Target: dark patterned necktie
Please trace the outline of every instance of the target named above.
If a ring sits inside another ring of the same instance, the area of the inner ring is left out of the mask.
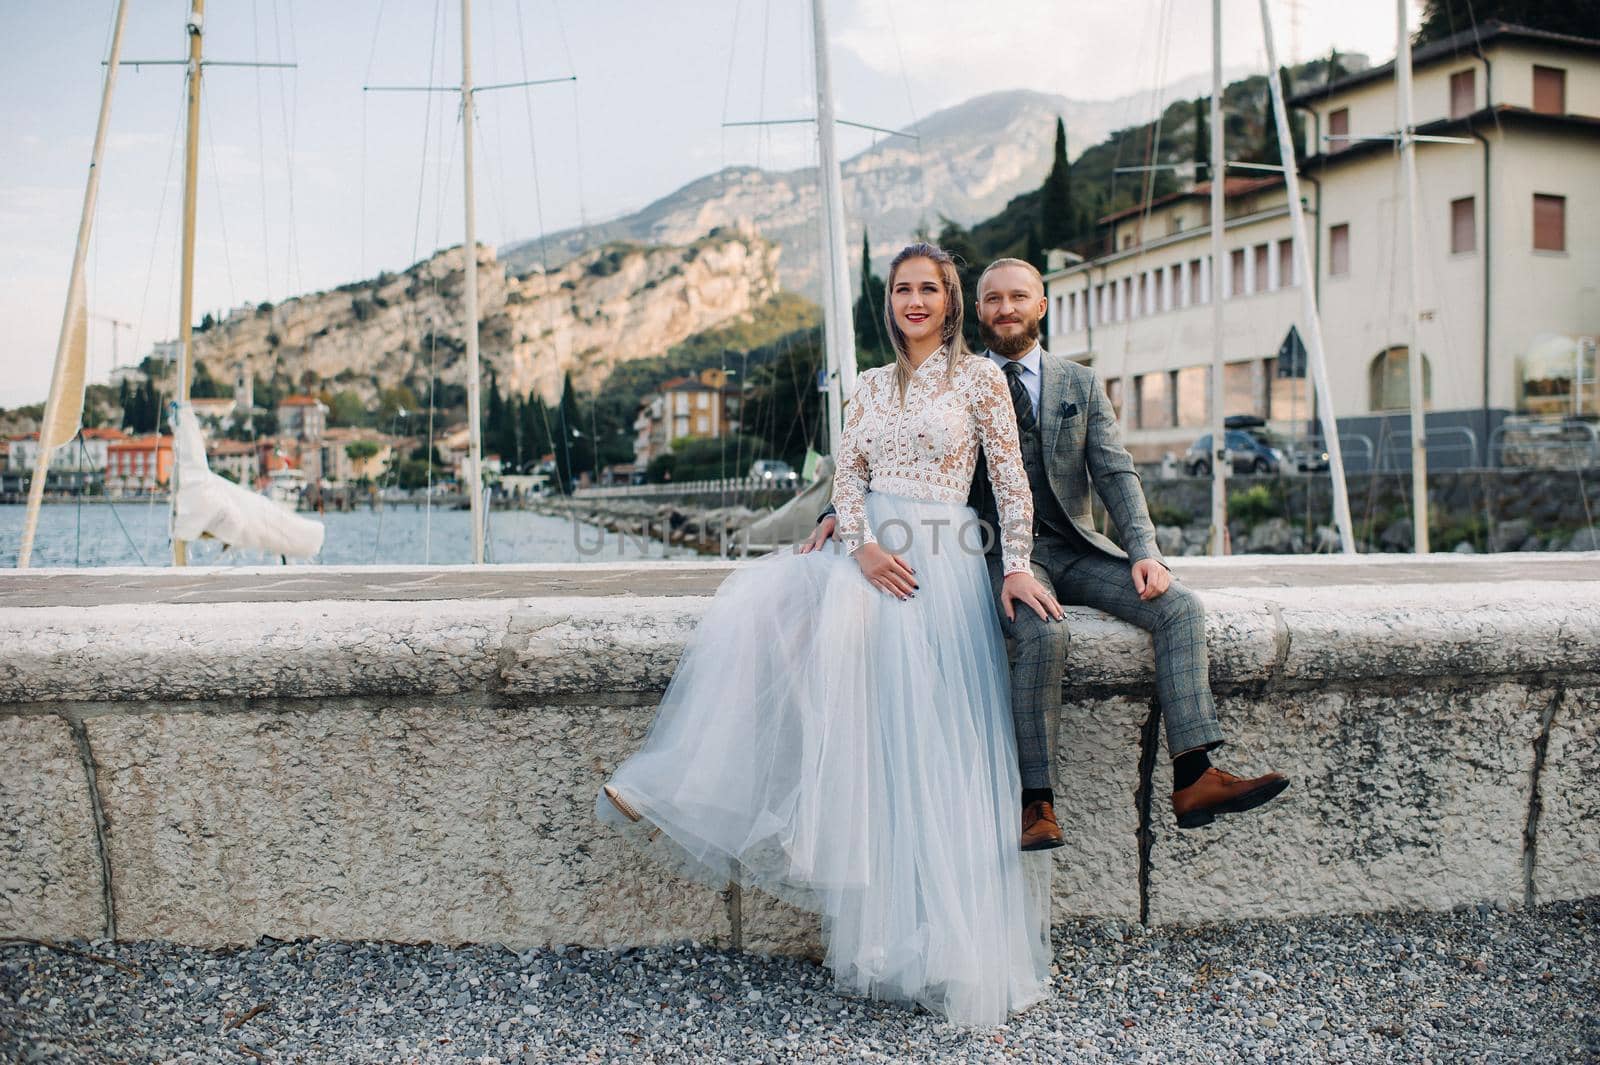
[[[1038,424],[1032,402],[1022,381],[1021,376],[1024,368],[1020,362],[1008,360],[1003,368],[1008,380],[1008,385],[1015,413],[1019,434],[1025,435],[1033,432]]]

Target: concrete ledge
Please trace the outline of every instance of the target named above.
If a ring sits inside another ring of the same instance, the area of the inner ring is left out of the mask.
[[[0,935],[154,937],[201,944],[249,943],[260,936],[622,945],[692,938],[765,950],[815,952],[816,919],[734,887],[719,891],[670,879],[590,816],[597,786],[639,743],[685,643],[727,565],[660,571],[601,567],[593,588],[567,567],[550,594],[533,594],[537,568],[462,570],[446,575],[364,571],[352,587],[317,571],[293,600],[226,575],[236,599],[209,600],[206,576],[186,574],[180,602],[141,575],[130,586],[57,584],[59,605],[38,605],[36,586],[0,584],[0,909]],[[1203,599],[1230,769],[1285,769],[1297,782],[1268,816],[1232,819],[1193,833],[1173,830],[1146,634],[1091,611],[1072,610],[1066,713],[1057,753],[1068,847],[1057,854],[1055,912],[1184,923],[1245,917],[1540,901],[1600,894],[1600,566],[1519,556],[1519,572],[1454,558],[1356,567],[1342,560],[1224,560],[1177,569]]]

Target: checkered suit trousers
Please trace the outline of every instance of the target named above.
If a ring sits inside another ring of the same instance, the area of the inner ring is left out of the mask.
[[[1128,563],[1088,547],[1073,544],[1045,529],[1035,533],[1031,571],[1063,605],[1082,605],[1103,611],[1152,633],[1158,693],[1170,756],[1223,743],[1209,681],[1203,607],[1195,595],[1174,579],[1167,592],[1148,602],[1140,600],[1133,587]],[[1062,704],[1064,663],[1070,635],[1066,623],[1042,621],[1031,608],[1018,606],[1014,623],[1000,611],[1001,628],[1016,642],[1012,670],[1012,708],[1023,788],[1051,788],[1051,757],[1056,748]],[[999,556],[990,556],[988,562],[997,608],[1003,580]]]

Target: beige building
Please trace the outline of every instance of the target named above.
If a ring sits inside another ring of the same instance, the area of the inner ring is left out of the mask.
[[[393,454],[393,443],[390,438],[368,429],[334,428],[325,431],[320,439],[320,468],[323,480],[334,485],[355,483],[364,480],[376,484],[383,481]],[[352,445],[359,445],[354,448],[362,457],[351,457]]]
[[[1414,121],[1420,134],[1466,138],[1469,142],[1418,145],[1420,329],[1431,462],[1436,466],[1485,464],[1495,432],[1507,416],[1595,413],[1593,342],[1600,323],[1600,42],[1493,24],[1415,50]],[[1324,146],[1301,166],[1333,403],[1343,434],[1368,447],[1348,447],[1351,456],[1407,466],[1408,251],[1398,156],[1386,136],[1397,127],[1392,62],[1300,95],[1291,102],[1308,116],[1308,142]],[[1209,427],[1208,377],[1211,347],[1208,185],[1109,218],[1114,252],[1048,272],[1049,348],[1099,368],[1121,410],[1131,448],[1141,460],[1184,449]],[[1224,264],[1225,414],[1257,414],[1291,435],[1305,434],[1310,398],[1301,379],[1276,377],[1276,351],[1292,323],[1303,331],[1283,184],[1270,178],[1228,180]]]
[[[740,386],[729,383],[729,375],[720,369],[706,369],[694,377],[680,377],[669,379],[640,401],[635,422],[635,470],[643,470],[659,455],[670,453],[672,442],[684,438],[716,438],[738,431],[742,398]]]

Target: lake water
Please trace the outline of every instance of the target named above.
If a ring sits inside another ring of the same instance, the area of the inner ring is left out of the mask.
[[[30,564],[41,567],[171,565],[167,504],[158,502],[51,504],[43,507]],[[471,562],[470,514],[466,511],[417,509],[407,506],[319,515],[326,531],[322,552],[310,565],[461,564]],[[489,514],[488,561],[498,563],[559,563],[612,562],[622,559],[693,559],[696,552],[609,533],[595,526],[524,511],[496,511]],[[218,543],[204,541],[190,545],[189,560],[194,565],[259,565],[279,562],[255,552],[223,551]],[[26,512],[23,505],[0,505],[0,568],[15,567]]]

